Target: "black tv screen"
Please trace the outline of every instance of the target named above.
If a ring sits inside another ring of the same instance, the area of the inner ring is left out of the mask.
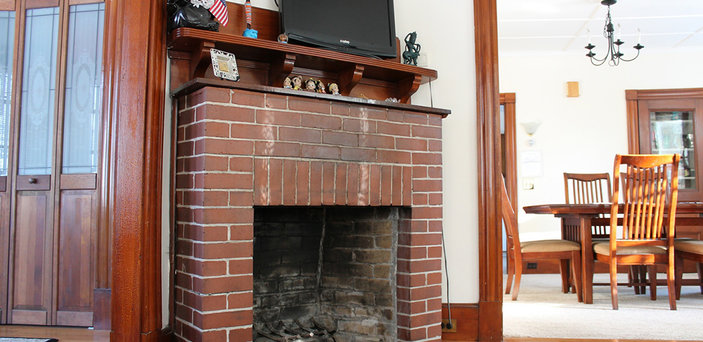
[[[396,44],[393,0],[281,0],[280,7],[282,31],[288,36],[289,42],[306,44],[322,47],[353,54],[378,57],[396,57]]]

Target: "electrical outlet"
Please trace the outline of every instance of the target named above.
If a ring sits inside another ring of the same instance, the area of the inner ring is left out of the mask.
[[[527,269],[537,269],[537,263],[528,262],[527,265]]]
[[[441,328],[442,326],[442,332],[456,332],[457,328],[457,323],[456,319],[452,319],[451,322],[451,328],[447,328],[448,324],[449,323],[450,323],[449,319],[442,319]]]

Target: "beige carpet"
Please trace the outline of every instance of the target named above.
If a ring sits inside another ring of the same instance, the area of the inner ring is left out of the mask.
[[[703,297],[698,287],[688,286],[682,287],[681,300],[677,301],[677,311],[669,310],[666,286],[657,287],[657,301],[650,301],[649,290],[646,295],[634,295],[633,289],[623,286],[618,288],[619,298],[619,310],[612,310],[609,286],[594,286],[594,304],[579,304],[575,294],[563,294],[560,290],[560,279],[558,274],[538,275],[529,274],[523,276],[520,293],[517,301],[512,301],[509,295],[504,296],[503,312],[504,316],[504,336],[512,337],[574,338],[642,339],[663,340],[688,340],[703,341]],[[608,274],[597,274],[595,282],[608,282]]]

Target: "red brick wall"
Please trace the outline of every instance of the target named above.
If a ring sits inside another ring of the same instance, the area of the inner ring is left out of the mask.
[[[252,336],[252,269],[253,205],[305,205],[402,206],[411,207],[411,218],[401,221],[398,242],[397,316],[399,341],[439,341],[441,334],[441,240],[442,218],[441,117],[436,115],[293,96],[285,96],[233,89],[206,87],[179,99],[176,170],[177,234],[176,239],[175,332],[180,340],[199,341],[250,341]]]

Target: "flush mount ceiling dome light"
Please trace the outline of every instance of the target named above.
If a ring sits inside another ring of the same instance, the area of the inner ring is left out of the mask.
[[[610,6],[616,3],[618,0],[603,0],[600,4],[607,6],[608,10],[603,32],[603,36],[608,40],[608,45],[606,55],[601,59],[595,57],[596,53],[592,50],[596,47],[590,41],[585,47],[589,52],[585,55],[589,57],[592,64],[598,66],[603,65],[607,60],[609,65],[613,66],[617,66],[621,60],[627,62],[632,61],[638,57],[640,53],[640,50],[645,47],[638,42],[638,43],[632,47],[638,52],[633,58],[629,59],[623,58],[624,54],[620,52],[620,46],[625,43],[620,39],[615,37],[615,30],[611,18]]]

